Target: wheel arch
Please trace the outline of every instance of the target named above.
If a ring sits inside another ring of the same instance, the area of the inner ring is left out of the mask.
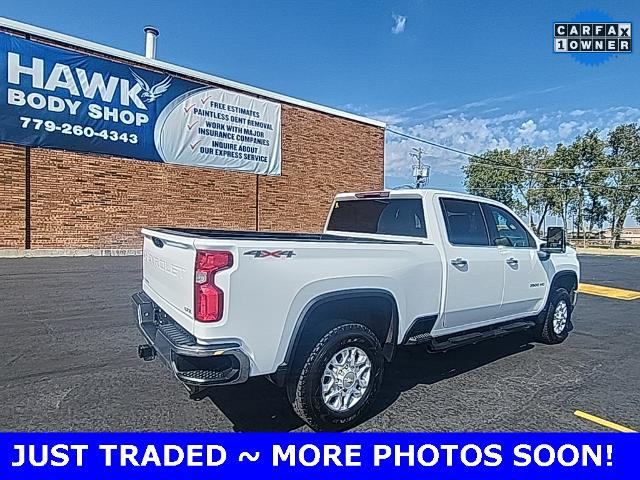
[[[572,305],[575,305],[577,298],[576,292],[579,285],[578,275],[576,271],[572,270],[564,270],[555,273],[552,279],[548,290],[546,299],[542,311],[540,312],[539,319],[542,318],[547,311],[552,294],[557,288],[564,288],[569,292],[572,301]],[[572,292],[572,288],[574,288],[573,294]]]
[[[283,363],[279,366],[272,378],[276,384],[283,385],[293,367],[294,361],[301,348],[305,347],[305,339],[321,338],[322,334],[341,324],[354,322],[362,324],[370,328],[378,338],[382,346],[385,359],[390,362],[398,342],[399,316],[397,302],[393,294],[386,289],[374,288],[358,288],[324,293],[314,298],[307,303],[298,317],[286,351]],[[314,319],[322,318],[332,320],[322,324],[314,323]]]
[[[572,270],[564,270],[566,271],[557,272],[554,276],[551,283],[550,288],[550,293],[558,288],[565,288],[571,294],[571,287],[578,288],[578,277],[576,272]]]

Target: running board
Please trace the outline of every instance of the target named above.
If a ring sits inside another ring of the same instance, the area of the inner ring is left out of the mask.
[[[527,330],[535,327],[536,322],[531,320],[523,320],[490,327],[489,329],[479,330],[451,335],[444,337],[430,337],[422,339],[426,345],[428,352],[440,352],[459,347],[475,344],[482,341],[507,335],[516,332]]]

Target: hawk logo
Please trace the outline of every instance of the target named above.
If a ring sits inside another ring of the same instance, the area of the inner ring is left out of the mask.
[[[158,99],[161,95],[167,91],[171,84],[172,79],[169,75],[163,80],[155,85],[151,86],[140,76],[130,69],[131,73],[140,87],[141,89],[140,97],[144,103],[151,103]]]
[[[291,258],[296,255],[294,251],[290,250],[283,251],[283,250],[270,251],[264,250],[251,250],[253,251],[248,251],[243,254],[245,255],[252,256],[255,258],[265,258],[269,257],[282,258]]]

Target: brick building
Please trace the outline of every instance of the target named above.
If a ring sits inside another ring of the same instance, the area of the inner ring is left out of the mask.
[[[257,230],[318,231],[322,229],[326,214],[335,193],[343,191],[381,189],[383,184],[384,124],[376,121],[245,85],[13,21],[0,19],[0,30],[37,41],[119,61],[272,101],[281,104],[282,172],[280,176],[266,176],[216,169],[192,167],[52,149],[0,144],[0,250],[47,249],[100,249],[105,250],[138,249],[141,245],[140,229],[144,226],[170,226]]]

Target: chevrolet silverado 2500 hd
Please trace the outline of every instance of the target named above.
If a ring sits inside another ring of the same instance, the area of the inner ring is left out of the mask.
[[[469,195],[435,190],[398,190],[391,191],[337,194],[322,234],[281,233],[163,228],[143,229],[143,291],[132,296],[138,325],[147,342],[139,347],[139,356],[147,361],[159,356],[196,397],[206,387],[244,382],[251,376],[268,375],[273,382],[286,388],[295,411],[314,429],[345,429],[357,422],[378,391],[385,362],[391,361],[397,346],[423,343],[429,351],[442,351],[530,328],[539,341],[551,344],[563,342],[570,330],[579,277],[579,266],[575,251],[565,245],[563,232],[555,232],[543,243],[512,211],[496,201]]]

